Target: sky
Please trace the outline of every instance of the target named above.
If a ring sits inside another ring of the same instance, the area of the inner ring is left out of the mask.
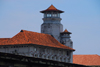
[[[46,9],[52,4],[58,9],[63,11],[65,12],[61,14],[61,18],[62,18],[61,22],[63,25],[63,30],[67,29],[68,31],[72,33],[71,36],[71,38],[73,42],[73,48],[77,51],[74,51],[74,54],[96,54],[100,55],[100,0],[0,0],[0,38],[10,38],[17,34],[21,29],[35,32],[39,32],[40,34],[41,29],[41,25],[43,22],[42,17],[43,19],[43,14],[39,12]]]

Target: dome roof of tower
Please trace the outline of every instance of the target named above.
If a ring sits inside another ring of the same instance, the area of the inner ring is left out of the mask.
[[[69,32],[66,28],[63,33],[62,31],[61,34],[71,34],[73,33]]]
[[[50,7],[45,10],[39,12],[43,13],[53,11],[61,13],[65,12],[57,9],[52,5]]]

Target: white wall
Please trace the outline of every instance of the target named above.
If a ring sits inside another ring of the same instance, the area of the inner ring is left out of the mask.
[[[58,23],[47,23],[49,24],[46,23],[44,24],[42,24],[41,27],[41,33],[43,33],[53,35],[53,37],[59,41],[60,43],[60,32],[64,31],[63,30],[63,25]]]
[[[11,53],[21,55],[33,57],[42,58],[52,60],[64,62],[68,62],[68,58],[69,58],[67,55],[67,51],[69,50],[67,50],[60,49],[47,47],[39,46],[34,45],[36,46],[32,45],[27,45],[23,46],[25,45],[17,46],[12,46],[14,45],[10,46],[6,46],[6,49],[5,47],[4,49],[5,46],[2,46],[2,48],[0,48],[0,52]],[[70,62],[73,62],[71,61],[72,59],[72,57],[71,56]],[[16,49],[16,53],[15,51]]]

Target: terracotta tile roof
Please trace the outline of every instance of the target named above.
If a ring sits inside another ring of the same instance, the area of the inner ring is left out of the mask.
[[[11,38],[0,38],[0,41],[4,41],[9,39]]]
[[[98,55],[73,55],[73,63],[79,64],[92,66],[93,65],[100,66],[100,56]]]
[[[43,13],[49,11],[56,11],[60,13],[61,13],[65,12],[57,9],[52,5],[50,7],[45,10],[39,12]]]
[[[57,10],[52,4],[47,10]]]
[[[68,32],[67,28],[66,30],[65,28],[64,32]]]
[[[69,32],[66,28],[63,33],[62,31],[61,34],[71,34],[73,33]]]
[[[75,50],[71,48],[64,45],[59,42],[54,38],[50,35],[41,33],[34,32],[30,31],[22,30],[20,32],[13,37],[8,39],[9,40],[1,41],[0,40],[0,45],[14,45],[27,44],[33,44],[45,46],[53,47],[65,49],[73,50],[73,51]]]

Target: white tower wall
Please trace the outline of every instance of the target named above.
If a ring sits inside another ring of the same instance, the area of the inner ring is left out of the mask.
[[[60,42],[60,32],[64,31],[63,30],[63,25],[59,23],[43,23],[41,26],[41,33],[50,34],[51,35]]]

